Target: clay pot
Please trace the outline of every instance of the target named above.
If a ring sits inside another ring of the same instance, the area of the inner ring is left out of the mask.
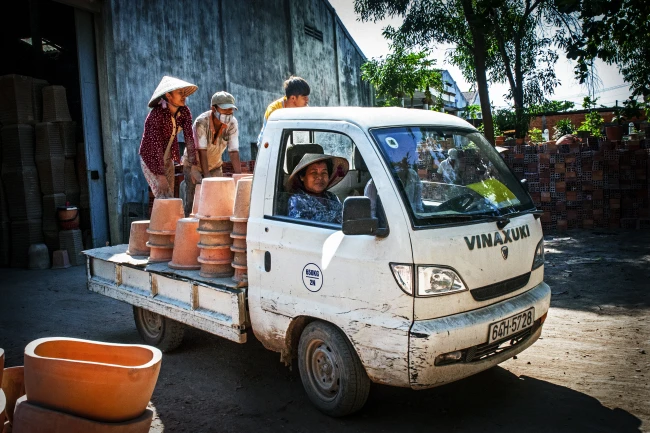
[[[131,224],[128,249],[125,253],[134,256],[149,256],[149,247],[146,245],[149,239],[149,234],[146,232],[149,227],[149,220],[144,220],[142,221],[133,221]]]
[[[172,198],[170,199],[155,199],[152,210],[149,228],[147,232],[151,234],[174,234],[176,228],[176,224],[178,220],[184,217],[182,199]]]
[[[231,249],[234,251],[241,250],[246,251],[247,246],[245,238],[233,238],[233,241]]]
[[[228,219],[216,220],[199,220],[198,230],[209,232],[225,233],[224,232],[230,233],[233,229],[233,224],[228,217]]]
[[[232,261],[233,254],[230,249],[230,245],[212,246],[207,246],[199,244],[200,252],[200,258],[207,261],[225,261],[229,262]]]
[[[24,366],[19,366],[17,367],[12,367],[4,369],[4,374],[2,378],[1,387],[4,392],[6,399],[6,418],[11,422],[13,418],[14,408],[18,399],[25,395],[24,378]]]
[[[175,235],[150,234],[148,234],[148,240],[145,245],[147,247],[155,246],[160,247],[167,247],[172,248],[174,244],[175,239]]]
[[[237,184],[235,200],[233,210],[233,217],[239,219],[248,219],[249,215],[252,184],[252,177],[247,177],[239,180]],[[230,221],[236,221],[232,217]]]
[[[495,137],[495,145],[499,146],[503,145],[505,141],[505,137],[503,136],[499,136]]]
[[[200,230],[196,230],[200,237],[199,242],[200,243],[199,248],[201,245],[208,246],[216,246],[231,245],[232,241],[231,240],[229,231],[221,232],[213,232]]]
[[[62,269],[69,268],[71,265],[69,260],[68,251],[66,250],[57,250],[53,252],[52,269]]]
[[[200,196],[202,185],[203,184],[197,184],[195,187],[195,191],[194,195],[192,212],[191,212],[190,216],[193,217],[195,216],[198,210],[198,208],[200,200]]]
[[[149,255],[148,262],[152,263],[165,262],[169,262],[173,257],[173,250],[174,246],[163,247],[150,245],[149,243],[147,244],[150,248],[150,252]]]
[[[207,178],[202,181],[202,191],[198,211],[196,217],[200,219],[216,220],[229,219],[232,213],[234,203],[235,189],[234,181],[231,178],[220,177],[216,178]]]
[[[195,218],[183,218],[177,221],[176,236],[174,244],[172,259],[167,266],[173,269],[199,269],[200,265],[197,260],[200,252],[198,246],[199,234],[197,230],[199,220]]]
[[[201,269],[199,273],[200,276],[208,278],[220,278],[229,277],[233,275],[233,269],[229,260],[227,261],[220,261],[212,262],[204,260],[199,257],[198,261],[201,263]]]
[[[61,337],[36,339],[26,346],[24,356],[25,388],[27,397],[31,403],[93,420],[107,422],[122,422],[141,416],[145,410],[153,392],[158,377],[162,355],[161,351],[152,346],[116,344]]]
[[[233,222],[233,226],[232,233],[239,235],[246,235],[247,233],[247,221],[248,219],[246,217],[246,221],[240,222]],[[231,218],[232,221],[235,218]]]
[[[246,234],[243,234],[231,233],[230,236],[233,239],[237,239],[244,240],[244,242],[246,238]]]
[[[606,136],[609,141],[618,141],[622,140],[623,132],[623,127],[621,126],[607,126],[609,127],[605,127]]]
[[[234,268],[234,272],[233,279],[234,281],[239,283],[243,282],[247,282],[247,266],[238,265],[233,263],[231,266]]]
[[[239,180],[243,178],[248,178],[248,177],[252,178],[253,176],[252,174],[244,173],[234,173],[232,176],[232,178],[236,186]]]
[[[57,207],[57,218],[59,226],[62,230],[73,230],[79,228],[79,211],[77,207],[73,206],[67,206],[63,206]]]
[[[153,416],[153,410],[147,409],[135,418],[119,423],[96,421],[36,405],[25,397],[18,400],[14,416],[13,430],[17,433],[133,433],[149,433]]]
[[[247,256],[246,252],[244,252],[238,251],[234,252],[234,258],[232,264],[242,266],[247,266]]]

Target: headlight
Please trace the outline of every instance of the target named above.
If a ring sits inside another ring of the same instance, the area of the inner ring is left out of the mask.
[[[467,289],[463,282],[457,273],[451,269],[432,266],[418,266],[417,296],[429,296],[444,295],[463,291]]]
[[[391,263],[390,266],[391,270],[396,281],[402,290],[409,295],[413,295],[413,266],[409,264],[399,264]]]
[[[534,270],[544,265],[545,260],[544,255],[544,242],[542,238],[538,244],[536,248],[535,254],[531,270]]]

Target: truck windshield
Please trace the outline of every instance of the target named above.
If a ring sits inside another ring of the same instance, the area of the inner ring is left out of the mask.
[[[388,165],[416,226],[426,226],[505,216],[511,214],[536,210],[527,192],[509,169],[499,154],[481,134],[475,131],[426,126],[410,126],[370,129],[371,133]]]

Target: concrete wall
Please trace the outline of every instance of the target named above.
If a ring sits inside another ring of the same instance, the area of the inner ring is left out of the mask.
[[[221,0],[156,0],[106,0],[101,13],[96,16],[100,91],[110,230],[112,243],[122,242],[122,209],[124,203],[146,201],[147,184],[141,171],[138,151],[145,119],[148,113],[147,103],[163,75],[175,76],[197,84],[200,88],[186,102],[195,117],[209,108],[210,95],[223,88],[235,96],[239,110],[236,114],[240,127],[240,150],[242,160],[250,159],[250,143],[255,142],[261,127],[264,112],[268,104],[283,95],[282,83],[291,74],[304,76],[312,87],[311,105],[371,105],[370,86],[361,81],[359,69],[365,58],[347,32],[326,0],[243,0],[236,2]],[[304,33],[305,24],[324,33],[322,42]]]

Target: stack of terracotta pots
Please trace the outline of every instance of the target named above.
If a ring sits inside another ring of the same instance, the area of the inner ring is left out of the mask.
[[[169,199],[155,199],[154,202],[149,227],[146,231],[149,235],[148,241],[145,246],[150,247],[149,262],[167,262],[172,259],[176,229],[178,220],[184,217],[182,200],[177,198]]]
[[[247,250],[246,246],[247,224],[249,215],[252,183],[252,176],[248,175],[240,176],[239,175],[237,180],[236,195],[234,204],[233,213],[230,219],[233,224],[233,229],[231,235],[233,242],[231,249],[234,255],[231,265],[234,269],[234,274],[233,279],[237,282],[245,282],[247,279]]]
[[[113,433],[122,432],[145,433],[149,431],[153,414],[147,407],[158,377],[162,355],[161,351],[150,346],[114,344],[68,338],[42,338],[27,345],[24,355],[25,366],[5,369],[2,375],[2,389],[6,397],[6,414],[10,422],[9,431],[28,433],[37,432],[59,433],[68,432],[92,432]]]
[[[198,257],[200,253],[199,246],[199,233],[197,232],[199,220],[195,218],[183,218],[178,220],[176,230],[176,236],[174,244],[172,260],[168,264],[169,268],[181,270],[193,270],[200,269],[201,266],[198,261]]]
[[[203,180],[196,217],[199,221],[198,226],[200,256],[197,258],[200,265],[200,275],[204,277],[213,278],[227,277],[232,276],[233,272],[231,265],[232,260],[231,241],[232,224],[230,220],[234,202],[235,184],[232,178],[218,177],[220,178],[208,178]]]

